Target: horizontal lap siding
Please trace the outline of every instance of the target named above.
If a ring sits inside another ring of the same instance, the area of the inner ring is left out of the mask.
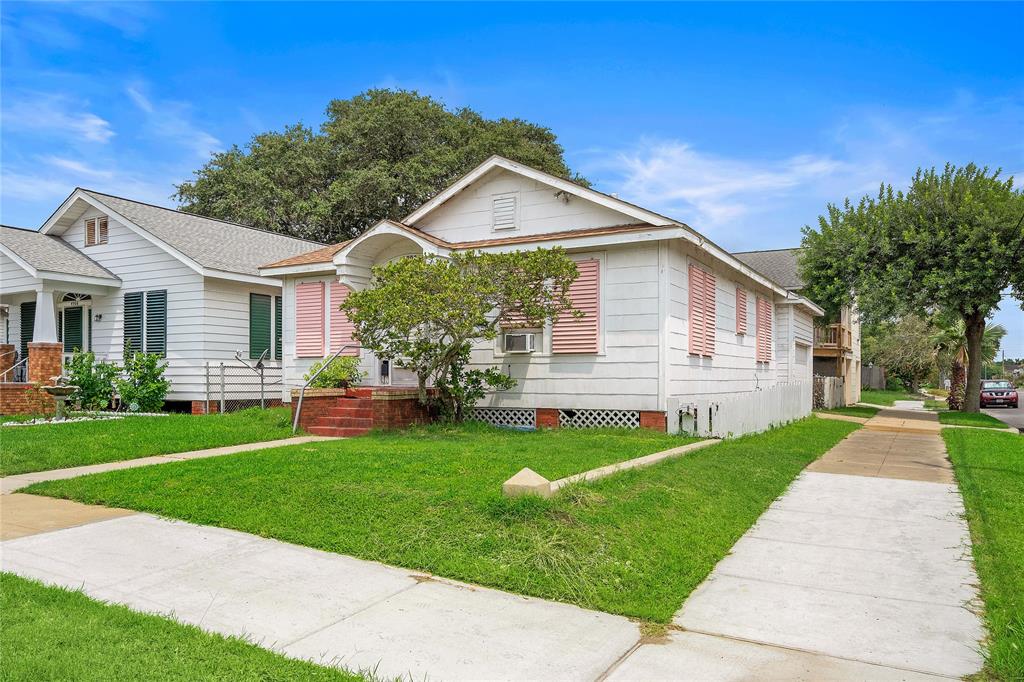
[[[250,294],[254,293],[269,296],[272,300],[281,293],[281,289],[273,286],[261,286],[211,278],[207,278],[205,285],[205,303],[206,317],[204,326],[205,342],[205,358],[211,362],[234,361],[235,351],[241,351],[243,358],[249,358],[249,318]],[[275,365],[276,361],[268,358],[267,365]],[[274,339],[271,335],[271,346]]]
[[[748,328],[754,316],[754,298],[756,294],[770,297],[772,293],[722,266],[698,256],[689,246],[674,241],[669,248],[667,344],[667,396],[708,396],[741,393],[774,384],[778,380],[774,364],[760,365],[755,364],[755,339],[749,328],[746,335],[736,335],[736,287],[738,282],[746,291]],[[715,344],[713,357],[700,357],[690,354],[689,333],[689,301],[688,268],[691,263],[696,263],[713,273],[715,282]]]
[[[658,410],[658,300],[658,248],[655,243],[611,248],[603,252],[602,283],[602,332],[603,352],[599,354],[545,354],[495,356],[492,344],[481,344],[474,348],[472,356],[474,367],[497,366],[517,379],[516,388],[487,397],[480,405],[486,406]],[[582,260],[594,257],[595,253],[588,252],[573,256]],[[550,328],[545,331],[544,346],[550,347]]]
[[[29,273],[7,256],[4,254],[0,254],[0,281],[4,290],[9,291],[18,289],[25,290],[36,287],[41,284],[41,280],[33,277]]]
[[[555,196],[551,186],[500,170],[492,173],[465,190],[416,224],[418,228],[448,241],[471,241],[499,236],[549,233],[567,230],[619,225],[636,221],[625,215],[573,196],[567,201]],[[492,206],[493,194],[517,193],[520,224],[518,229],[492,232]]]
[[[101,215],[98,211],[90,210],[62,235],[63,239],[117,275],[122,281],[122,288],[109,296],[93,296],[93,316],[101,315],[103,319],[93,322],[92,338],[95,351],[100,358],[119,363],[123,362],[123,293],[135,291],[167,290],[167,368],[165,375],[172,384],[167,400],[199,400],[205,395],[204,332],[205,322],[203,277],[162,249],[118,222],[110,219],[108,243],[84,247],[84,219]]]

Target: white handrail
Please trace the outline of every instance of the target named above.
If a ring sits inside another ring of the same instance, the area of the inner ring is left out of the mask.
[[[329,360],[325,363],[314,373],[310,377],[301,388],[293,422],[293,435],[296,433],[300,417],[305,390],[317,377],[321,373],[343,352],[348,349],[362,349],[359,345],[348,344],[340,347]]]

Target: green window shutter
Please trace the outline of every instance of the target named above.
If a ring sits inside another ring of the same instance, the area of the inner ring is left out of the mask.
[[[58,342],[62,342],[64,337],[63,334],[63,312],[60,308],[56,312],[56,334]]]
[[[275,309],[275,321],[274,344],[274,358],[280,360],[282,357],[282,318],[283,320],[282,308],[283,300],[281,296],[277,296],[274,301]]]
[[[143,352],[143,292],[133,292],[124,294],[124,345],[125,353]]]
[[[145,353],[166,356],[167,334],[167,290],[146,291],[145,332]]]
[[[271,297],[267,295],[251,293],[250,298],[249,325],[249,358],[258,359],[262,353],[270,349],[271,339]]]
[[[64,308],[63,315],[64,319],[63,330],[64,352],[70,352],[77,350],[84,350],[83,308],[79,307]]]
[[[34,302],[25,302],[20,305],[20,321],[21,325],[20,334],[20,350],[22,358],[27,357],[28,348],[27,344],[33,340],[33,335],[36,307],[36,303]]]

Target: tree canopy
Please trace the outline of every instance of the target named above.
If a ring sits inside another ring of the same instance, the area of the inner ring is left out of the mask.
[[[865,197],[855,205],[847,199],[843,206],[829,205],[817,228],[805,227],[800,269],[810,297],[833,313],[856,298],[858,308],[868,323],[914,314],[941,312],[956,315],[964,321],[969,356],[965,410],[978,411],[982,342],[986,321],[999,303],[1003,291],[1009,289],[1018,300],[1024,300],[1024,195],[1013,187],[1013,179],[1002,180],[999,173],[971,164],[961,168],[949,164],[942,170],[918,170],[905,193],[884,185],[875,198]]]
[[[401,219],[494,153],[580,183],[588,183],[570,171],[553,131],[521,119],[488,119],[468,108],[449,110],[441,102],[413,91],[372,89],[347,100],[331,100],[319,132],[298,123],[279,131],[256,134],[244,148],[236,146],[216,154],[195,173],[195,179],[178,184],[175,196],[184,211],[230,220],[317,241],[335,242],[354,237],[383,218]]]
[[[496,368],[465,370],[473,342],[496,339],[503,323],[538,327],[562,314],[581,315],[573,309],[568,289],[578,275],[575,264],[560,248],[502,253],[456,252],[447,257],[425,254],[402,258],[374,268],[372,287],[351,293],[342,306],[355,328],[355,337],[379,357],[388,359],[417,374],[421,402],[429,403],[428,386],[436,387],[442,415],[458,422],[484,393],[485,387],[508,389],[516,383]]]

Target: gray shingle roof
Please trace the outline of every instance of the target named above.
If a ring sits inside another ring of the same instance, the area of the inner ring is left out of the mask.
[[[798,259],[801,249],[796,248],[761,251],[738,252],[731,254],[745,264],[788,290],[796,290],[804,287],[804,283],[798,273]]]
[[[249,275],[258,275],[259,266],[305,253],[324,246],[319,243],[295,238],[250,227],[169,209],[83,189],[88,195],[206,268]]]
[[[0,243],[16,254],[36,270],[82,276],[104,278],[120,281],[118,277],[60,238],[42,234],[34,230],[4,226],[0,226]]]

